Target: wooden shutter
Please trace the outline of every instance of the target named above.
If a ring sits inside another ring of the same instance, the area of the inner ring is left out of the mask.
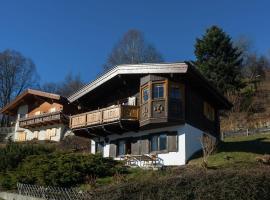
[[[109,157],[113,157],[112,158],[116,157],[117,153],[117,146],[115,142],[111,142],[109,150]]]
[[[170,134],[169,132],[167,136],[168,142],[168,151],[171,152],[177,152],[178,150],[178,139],[177,132],[170,132]]]
[[[149,146],[150,148],[149,144],[149,140],[147,138],[143,138],[145,139],[142,139],[140,143],[141,147],[141,154],[148,154],[149,152]]]
[[[46,135],[45,140],[50,140],[51,138],[50,137],[51,133],[51,129],[47,129],[46,131]]]
[[[133,140],[131,144],[131,154],[134,155],[139,155],[140,153],[140,145],[139,140]]]
[[[18,135],[18,141],[26,141],[26,132],[19,132]]]
[[[38,139],[39,132],[38,131],[34,131],[34,137],[32,138],[37,139]]]

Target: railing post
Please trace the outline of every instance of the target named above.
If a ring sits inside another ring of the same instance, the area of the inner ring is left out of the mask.
[[[124,109],[122,105],[119,104],[119,116],[118,120],[122,120],[120,119],[124,117],[123,115],[122,117],[122,113],[125,113],[121,111],[123,110],[121,109]]]

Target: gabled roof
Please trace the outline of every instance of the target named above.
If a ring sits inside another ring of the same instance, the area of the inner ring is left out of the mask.
[[[186,63],[144,63],[142,64],[132,64],[120,65],[116,66],[104,74],[99,77],[88,84],[84,86],[69,97],[68,96],[68,100],[71,102],[75,101],[84,95],[93,90],[107,81],[111,79],[116,76],[123,74],[154,74],[175,73],[186,73],[188,68],[188,67]]]
[[[63,98],[61,96],[57,94],[49,93],[37,90],[29,89],[26,90],[18,96],[12,101],[3,108],[0,111],[0,113],[8,113],[8,111],[13,109],[17,107],[25,97],[32,95],[41,97],[58,101],[59,101]]]
[[[211,93],[222,102],[224,108],[231,108],[232,104],[211,84],[207,81],[195,67],[193,63],[187,62],[180,62],[178,63],[154,63],[132,64],[128,64],[120,65],[116,66],[94,80],[88,84],[84,86],[69,97],[67,98],[71,103],[76,101],[88,93],[92,91],[111,79],[117,76],[127,74],[125,75],[134,74],[182,74],[189,73],[194,74],[197,78],[201,80]]]

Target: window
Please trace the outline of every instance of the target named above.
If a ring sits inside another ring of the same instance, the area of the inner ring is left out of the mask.
[[[177,86],[172,86],[170,92],[170,97],[173,99],[180,99],[181,97],[181,92],[179,87]]]
[[[215,119],[215,112],[214,108],[209,104],[210,103],[204,102],[204,106],[203,111],[206,118],[212,121],[216,120]]]
[[[143,95],[142,102],[144,103],[148,101],[149,97],[149,91],[148,87],[145,87],[142,91],[142,97]]]
[[[122,156],[120,155],[125,155],[125,141],[119,141],[118,146],[118,155],[119,155]]]
[[[158,151],[162,151],[167,150],[167,134],[161,134],[159,135],[154,135],[152,136],[150,142],[151,142],[150,146],[151,144],[151,151],[153,152]]]
[[[164,96],[164,84],[154,84],[153,87],[153,98],[155,99],[159,98],[163,98]]]

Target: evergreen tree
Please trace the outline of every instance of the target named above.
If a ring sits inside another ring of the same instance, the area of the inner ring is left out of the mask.
[[[199,69],[209,81],[213,83],[222,93],[233,92],[238,90],[242,87],[241,80],[241,65],[242,61],[241,56],[241,51],[237,48],[233,46],[233,43],[229,35],[225,33],[222,29],[216,26],[213,26],[206,30],[206,34],[196,40],[195,49],[195,54],[197,59],[196,63]]]

